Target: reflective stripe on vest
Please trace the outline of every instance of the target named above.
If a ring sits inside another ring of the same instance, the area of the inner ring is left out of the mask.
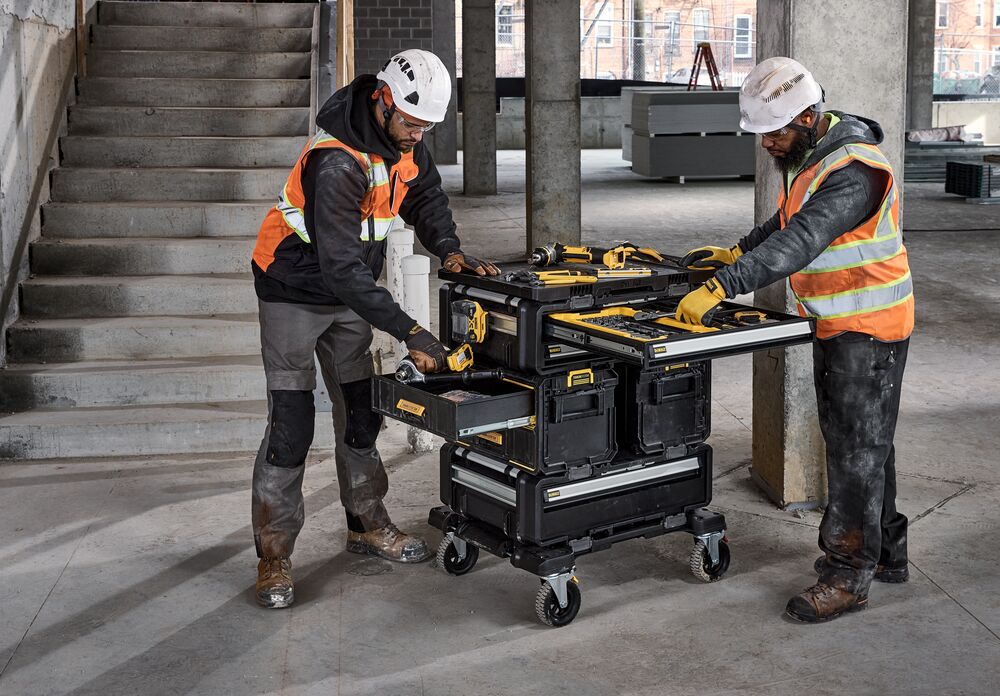
[[[817,318],[817,336],[826,338],[844,331],[863,331],[884,340],[898,340],[909,335],[913,322],[913,288],[899,227],[899,196],[891,166],[876,146],[862,144],[851,144],[840,148],[796,177],[787,196],[783,193],[778,199],[783,228],[818,189],[829,175],[856,160],[888,173],[890,177],[878,212],[855,228],[840,236],[809,264],[789,278],[802,315]]]

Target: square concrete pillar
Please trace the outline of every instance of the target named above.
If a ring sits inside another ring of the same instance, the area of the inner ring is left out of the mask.
[[[526,89],[526,166],[527,250],[551,241],[559,241],[565,244],[580,244],[581,234],[580,104],[580,28],[578,20],[580,9],[579,0],[547,0],[526,3],[525,85]],[[466,119],[464,126],[467,130],[470,124]]]
[[[909,6],[907,56],[907,113],[906,126],[908,130],[931,128],[933,119],[933,89],[935,21],[936,0],[909,0]]]
[[[495,7],[493,0],[462,0],[463,16],[462,22],[463,108],[463,175],[464,193],[474,195],[494,195],[497,191],[496,158],[496,68]]]
[[[452,95],[445,120],[438,124],[429,134],[428,140],[433,157],[438,164],[457,164],[457,101],[456,56],[456,21],[454,0],[432,0],[432,50],[442,61],[452,77],[453,83]]]
[[[907,53],[907,0],[885,0],[874,13],[868,0],[847,0],[832,4],[824,0],[774,0],[758,3],[758,60],[780,55],[792,57],[807,67],[826,90],[826,108],[864,116],[880,122],[886,134],[881,147],[901,179],[906,97]],[[753,479],[781,507],[814,507],[826,500],[825,454],[817,420],[810,345],[755,353],[753,364]],[[774,214],[781,180],[768,153],[757,148],[755,219],[761,222]],[[795,314],[795,305],[786,280],[757,291],[754,302],[764,307]]]

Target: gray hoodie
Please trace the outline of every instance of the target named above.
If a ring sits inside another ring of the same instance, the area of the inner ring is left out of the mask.
[[[781,228],[779,213],[755,228],[738,242],[744,253],[735,263],[717,272],[715,278],[721,283],[729,298],[769,285],[802,269],[823,252],[835,239],[859,225],[878,211],[881,206],[886,182],[886,173],[855,161],[829,175],[799,211],[792,216],[785,228]],[[853,143],[878,144],[883,141],[883,131],[877,122],[857,116],[834,112],[841,120],[832,127],[808,156],[800,171],[804,171],[842,146]]]

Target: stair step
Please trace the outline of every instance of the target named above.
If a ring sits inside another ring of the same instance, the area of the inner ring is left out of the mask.
[[[308,107],[310,99],[310,79],[209,79],[132,77],[124,78],[102,77],[86,77],[79,80],[80,92],[78,102],[82,104],[134,106],[245,107]]]
[[[240,51],[251,47],[255,50],[266,52],[308,52],[311,48],[311,28],[258,28],[235,31],[227,27],[96,25],[92,27],[92,41],[94,46],[101,49],[124,50],[203,50]]]
[[[109,107],[79,105],[69,108],[68,129],[71,136],[223,136],[231,137],[298,136],[307,137],[309,130],[309,109],[301,107],[275,108],[138,107],[113,106]]]
[[[59,167],[52,172],[52,199],[59,201],[99,201],[116,202],[127,201],[196,200],[205,201],[274,200],[286,182],[289,167],[273,168],[219,169],[197,168],[149,168],[141,169],[79,168]]]
[[[44,239],[53,239],[180,237],[186,238],[209,237],[255,236],[269,208],[274,204],[270,201],[238,202],[209,202],[164,201],[160,202],[118,202],[112,207],[104,203],[84,202],[65,203],[53,202],[44,205],[42,210]]]
[[[307,139],[303,136],[289,137],[199,137],[69,136],[61,139],[62,165],[72,167],[115,167],[136,168],[193,167],[197,168],[212,167],[247,168],[256,167],[286,167],[290,170]]]
[[[0,459],[30,460],[64,458],[156,455],[161,454],[201,454],[225,451],[248,452],[248,462],[259,447],[266,423],[266,401],[176,405],[135,406],[123,408],[77,408],[66,410],[37,409],[0,418]],[[316,416],[316,433],[312,448],[330,448],[334,442],[329,413],[318,412]]]
[[[31,278],[22,284],[22,315],[31,319],[64,318],[156,316],[170,315],[205,316],[254,313],[258,310],[251,274],[215,276],[196,275],[79,277],[75,276],[43,276]],[[243,257],[244,267],[249,265],[248,257]]]
[[[171,26],[253,28],[276,27],[311,27],[313,20],[313,4],[245,3],[135,2],[120,2],[105,0],[99,4],[98,24],[105,25]]]
[[[267,392],[260,355],[216,358],[210,357],[137,361],[99,361],[44,364],[19,364],[0,371],[0,411],[23,411],[35,408],[73,408],[236,401],[260,399]]]
[[[311,59],[310,53],[259,53],[206,51],[90,50],[87,59],[88,75],[109,77],[246,78],[258,79],[267,78],[309,78]]]
[[[121,359],[149,359],[253,354],[259,350],[259,330],[256,315],[233,315],[213,318],[176,316],[155,317],[57,319],[36,320],[21,318],[8,329],[9,356],[12,362],[66,362],[78,360]]]
[[[74,276],[109,276],[128,275],[139,276],[249,273],[251,256],[255,240],[253,236],[208,239],[160,238],[132,239],[40,240],[31,244],[31,270],[37,275]]]

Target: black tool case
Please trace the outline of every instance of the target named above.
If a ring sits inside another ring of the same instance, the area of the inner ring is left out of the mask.
[[[606,278],[569,285],[541,286],[505,277],[508,272],[525,270],[525,264],[504,264],[502,276],[488,277],[442,272],[440,339],[454,347],[470,342],[476,369],[503,369],[503,380],[478,381],[455,388],[398,383],[393,377],[376,377],[372,398],[376,411],[443,436],[448,442],[441,451],[441,499],[444,504],[430,511],[429,523],[443,531],[437,563],[452,575],[464,575],[476,565],[480,548],[538,576],[543,580],[534,605],[540,621],[558,627],[572,622],[581,604],[575,566],[578,557],[628,539],[681,531],[696,537],[689,561],[692,574],[708,583],[722,578],[729,566],[724,517],[705,508],[711,498],[711,448],[704,443],[710,432],[711,358],[811,341],[814,325],[807,319],[730,302],[722,302],[708,327],[693,327],[676,320],[677,303],[711,274],[683,269],[666,262],[637,268],[635,277]],[[582,263],[567,270],[587,269]]]
[[[644,370],[635,365],[623,364],[618,367],[622,388],[618,390],[618,440],[620,449],[637,454],[658,454],[680,445],[693,445],[704,441],[709,437],[711,426],[711,406],[710,399],[711,361],[699,361]]]
[[[580,468],[557,475],[533,476],[500,460],[490,458],[459,445],[447,445],[441,452],[441,499],[452,511],[488,524],[516,543],[552,546],[586,538],[599,540],[615,530],[685,512],[707,505],[711,498],[711,448],[702,443],[679,457],[634,456],[622,457],[601,466]]]

